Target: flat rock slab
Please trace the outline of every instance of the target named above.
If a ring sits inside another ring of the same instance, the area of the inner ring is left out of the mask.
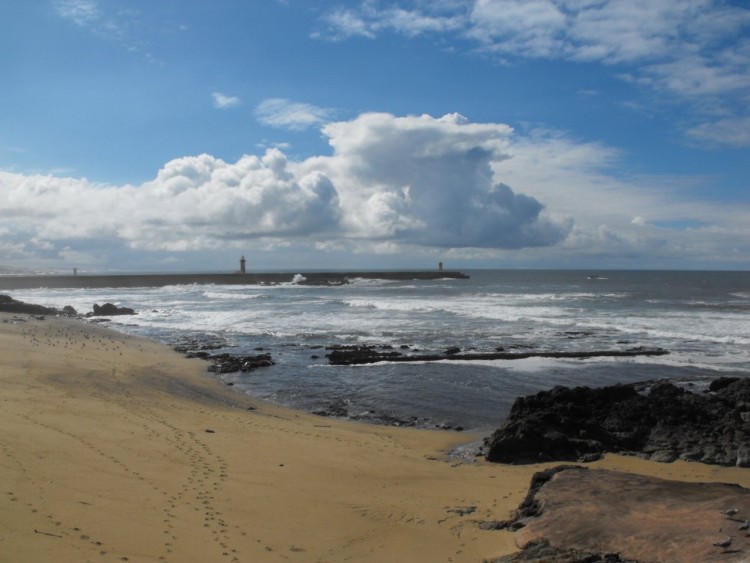
[[[690,483],[666,480],[628,473],[574,467],[558,472],[533,495],[541,511],[539,515],[528,519],[526,526],[516,531],[515,540],[520,549],[532,542],[546,539],[552,547],[578,550],[591,553],[619,553],[623,559],[645,562],[671,562],[750,561],[750,534],[737,528],[746,520],[750,520],[750,490],[736,485],[713,483]],[[733,545],[725,549],[712,545],[731,536]],[[739,511],[731,517],[723,516],[722,511],[736,507]]]

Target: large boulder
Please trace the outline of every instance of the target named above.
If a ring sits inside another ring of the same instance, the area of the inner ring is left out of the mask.
[[[499,523],[506,529],[514,531],[515,544],[522,549],[520,553],[494,560],[493,563],[530,563],[657,562],[731,562],[748,561],[747,554],[750,549],[750,537],[741,531],[743,522],[750,516],[750,490],[734,485],[719,483],[700,483],[661,479],[633,473],[571,466],[550,469],[533,477],[528,494],[509,521]],[[732,549],[723,549],[716,543],[733,535]],[[722,512],[729,508],[737,509],[737,515],[728,516]]]
[[[706,394],[695,394],[671,383],[657,382],[646,391],[640,392],[635,385],[618,385],[596,389],[585,387],[559,387],[516,400],[508,417],[501,427],[484,441],[487,460],[508,463],[532,463],[544,461],[574,461],[586,456],[608,452],[636,453],[655,461],[694,460],[714,464],[750,467],[750,453],[747,446],[750,442],[750,378],[725,378],[716,381]]]
[[[111,303],[106,303],[103,305],[94,304],[92,313],[87,314],[87,316],[107,316],[128,315],[132,315],[136,314],[132,308],[124,307],[119,307]]]

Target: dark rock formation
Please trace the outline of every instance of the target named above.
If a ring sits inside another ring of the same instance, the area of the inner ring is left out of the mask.
[[[485,442],[486,458],[491,461],[510,463],[530,463],[555,460],[574,461],[586,455],[608,452],[635,453],[656,461],[670,462],[679,459],[729,466],[750,467],[750,378],[723,378],[713,382],[707,394],[696,394],[666,382],[655,382],[647,393],[640,393],[634,385],[618,385],[595,389],[584,387],[559,387],[516,400],[506,421]]]
[[[263,367],[269,367],[275,365],[270,353],[266,353],[251,355],[235,355],[227,353],[212,354],[208,351],[231,347],[230,343],[218,336],[207,334],[200,334],[181,338],[171,344],[174,350],[184,354],[189,358],[204,359],[212,364],[206,369],[211,372],[223,374],[241,372],[246,373],[251,372]],[[257,352],[264,348],[256,348]],[[235,385],[232,381],[227,385]]]
[[[251,372],[262,367],[269,367],[275,364],[269,352],[264,354],[241,356],[235,356],[228,354],[224,354],[210,355],[203,358],[212,362],[208,369],[209,371],[219,373]]]
[[[96,316],[107,316],[130,315],[136,314],[132,308],[124,307],[118,307],[111,303],[106,303],[100,306],[97,304],[93,304],[93,312],[87,314],[87,317]]]
[[[375,363],[381,361],[393,361],[404,356],[399,352],[393,351],[381,351],[370,349],[368,346],[354,349],[338,349],[332,351],[326,355],[331,365],[347,365]]]
[[[656,356],[665,355],[670,352],[661,348],[652,348],[638,347],[621,350],[569,351],[532,352],[534,351],[514,352],[499,351],[491,352],[463,352],[457,347],[451,347],[440,353],[422,354],[403,354],[396,352],[382,352],[374,349],[370,346],[359,346],[352,348],[340,348],[327,355],[330,365],[349,365],[373,363],[382,361],[401,362],[418,362],[448,360],[511,360],[524,359],[532,357],[582,359],[597,357],[617,357]],[[512,348],[531,348],[527,346],[517,345]]]
[[[428,420],[424,418],[418,417],[400,418],[386,413],[371,411],[365,411],[357,413],[351,412],[349,403],[343,399],[338,399],[325,408],[313,412],[315,415],[327,417],[343,418],[356,421],[382,425],[402,427],[423,427],[427,425]]]
[[[69,305],[65,305],[62,310],[61,315],[69,317],[75,317],[79,316],[75,308]]]
[[[491,560],[491,563],[638,563],[633,560],[622,559],[619,554],[595,554],[571,548],[557,548],[550,545],[548,540],[542,539],[529,544],[521,551],[514,554]]]
[[[349,418],[349,412],[348,405],[343,399],[339,399],[328,405],[325,409],[313,411],[313,414],[320,416],[340,418]]]
[[[514,530],[514,541],[524,551],[495,561],[504,563],[517,562],[661,561],[710,562],[746,561],[750,542],[750,536],[734,533],[750,513],[750,490],[724,483],[699,483],[668,480],[633,473],[571,466],[553,468],[533,477],[529,493],[517,510],[506,528]],[[732,550],[717,549],[714,543],[734,534]],[[736,508],[737,515],[734,519],[722,513],[728,507]]]
[[[35,315],[57,315],[61,313],[56,309],[35,304],[31,304],[19,301],[18,301],[7,295],[0,295],[0,312]]]
[[[216,350],[229,347],[231,345],[224,339],[214,335],[201,334],[199,335],[182,337],[171,344],[175,351],[186,354],[192,357],[208,357],[210,354],[199,355],[199,353],[208,350]]]

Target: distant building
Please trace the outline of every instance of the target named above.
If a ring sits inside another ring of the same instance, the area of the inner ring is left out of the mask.
[[[246,260],[244,256],[242,256],[240,260],[240,272],[241,274],[245,274],[246,272]]]
[[[441,260],[438,264],[438,271],[442,272],[443,270],[443,263]]]

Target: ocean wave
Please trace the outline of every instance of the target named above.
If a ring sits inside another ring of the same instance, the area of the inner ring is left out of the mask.
[[[585,301],[607,299],[626,299],[633,296],[629,293],[616,292],[612,293],[580,292],[560,292],[558,293],[475,293],[476,298],[484,300],[487,299],[496,300],[508,303],[520,303],[546,301],[570,301],[583,300]]]
[[[426,301],[412,301],[379,300],[362,298],[352,298],[350,299],[342,299],[341,301],[344,305],[354,308],[375,309],[389,311],[420,312],[433,312],[444,309],[435,306]]]
[[[399,285],[404,283],[402,282],[404,281],[394,280],[377,279],[357,277],[348,278],[349,285],[357,287],[371,287],[373,288],[398,285],[401,290],[401,288],[412,288],[416,286]]]

